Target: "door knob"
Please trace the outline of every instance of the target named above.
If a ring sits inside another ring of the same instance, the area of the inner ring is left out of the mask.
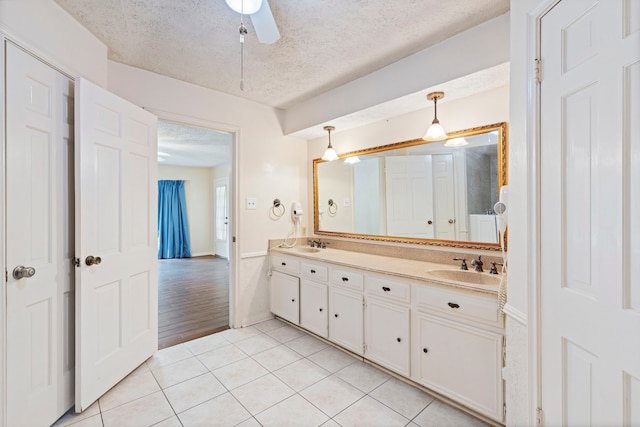
[[[453,224],[455,221],[455,219],[449,219],[448,222],[449,224]]]
[[[13,270],[12,274],[14,278],[14,279],[19,280],[23,278],[29,278],[35,275],[36,270],[32,267],[18,266]]]
[[[95,257],[90,255],[91,256],[87,256],[85,260],[86,265],[90,266],[93,265],[98,265],[101,263],[101,259],[99,256]]]

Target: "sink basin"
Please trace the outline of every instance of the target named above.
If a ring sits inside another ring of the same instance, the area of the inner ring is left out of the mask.
[[[439,279],[478,285],[493,285],[497,286],[500,284],[501,276],[497,275],[492,275],[486,272],[482,273],[472,271],[458,270],[433,270],[428,272],[429,275]]]
[[[294,250],[299,252],[310,253],[315,253],[320,252],[321,249],[319,248],[315,248],[304,246],[300,246],[302,247],[295,247]]]

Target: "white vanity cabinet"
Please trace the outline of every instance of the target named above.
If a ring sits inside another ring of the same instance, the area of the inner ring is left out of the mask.
[[[331,273],[329,292],[329,339],[356,354],[363,355],[364,350],[363,321],[363,310],[364,300],[362,292],[363,288],[363,277],[362,273],[344,269],[331,269]]]
[[[495,420],[503,421],[503,381],[501,376],[502,364],[503,335],[497,301],[494,297],[479,295],[471,295],[462,291],[443,290],[437,287],[414,285],[415,309],[413,316],[413,379],[427,387]]]
[[[405,376],[410,376],[410,284],[389,279],[384,277],[368,275],[365,279],[365,357],[387,368]]]
[[[270,301],[272,313],[295,324],[299,324],[299,316],[300,310],[299,299],[300,295],[299,288],[299,278],[297,277],[282,273],[278,271],[273,271],[270,282],[271,287],[270,292]]]

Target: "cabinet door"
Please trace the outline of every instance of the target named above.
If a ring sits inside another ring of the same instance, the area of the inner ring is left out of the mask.
[[[328,300],[328,289],[327,285],[304,279],[300,281],[300,325],[305,328],[325,338],[328,336],[328,312],[327,308]]]
[[[408,307],[369,297],[366,302],[365,315],[365,357],[405,376],[409,376],[410,356],[410,311]]]
[[[503,382],[501,378],[501,361],[502,335],[423,314],[417,314],[416,321],[419,341],[414,344],[414,357],[419,358],[419,382],[428,387],[498,421],[502,421],[503,407]]]
[[[275,271],[272,274],[270,282],[271,286],[270,294],[271,312],[276,315],[281,317],[295,324],[299,324],[299,278]]]
[[[332,287],[329,290],[329,339],[342,346],[360,355],[363,355],[363,298],[362,294]]]

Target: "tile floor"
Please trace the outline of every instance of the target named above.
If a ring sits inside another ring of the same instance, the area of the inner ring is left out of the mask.
[[[81,414],[67,414],[56,423],[56,427],[71,425],[75,427],[148,426],[168,427],[191,426],[304,426],[382,426],[386,427],[401,426],[482,426],[486,424],[458,410],[436,400],[427,394],[392,377],[299,330],[274,319],[246,328],[225,331],[161,350],[153,356]]]

